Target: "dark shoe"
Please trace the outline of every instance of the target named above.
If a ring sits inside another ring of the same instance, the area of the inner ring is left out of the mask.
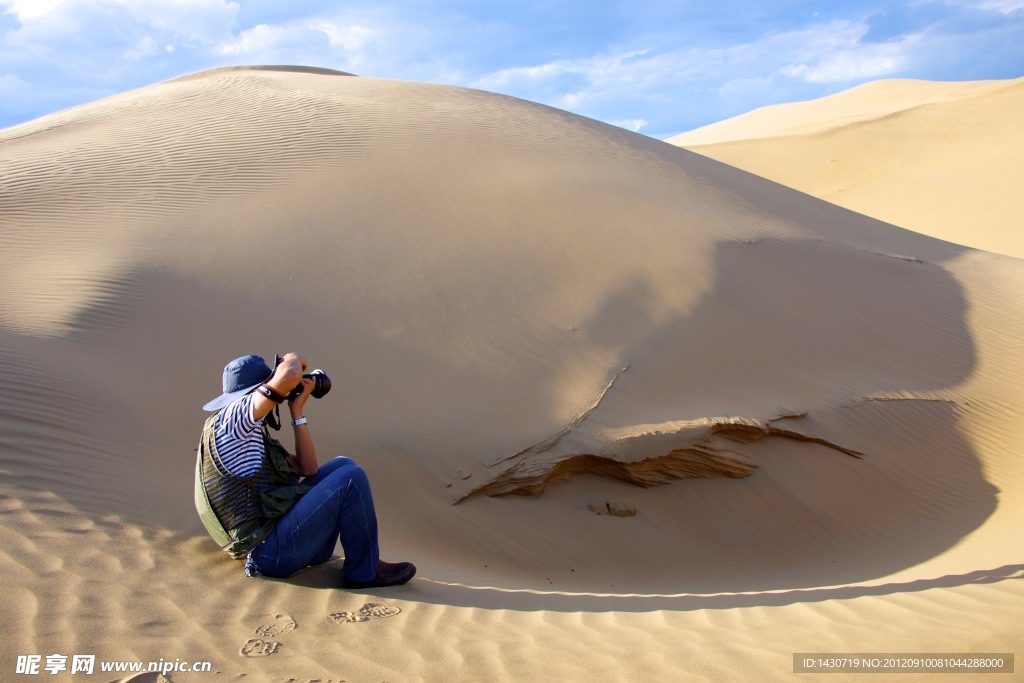
[[[374,578],[368,581],[354,581],[343,577],[343,587],[351,589],[359,589],[379,587],[395,586],[404,584],[414,577],[416,570],[415,566],[410,562],[390,563],[379,561]]]

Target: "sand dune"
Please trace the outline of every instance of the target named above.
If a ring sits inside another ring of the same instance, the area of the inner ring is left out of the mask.
[[[106,660],[205,659],[225,678],[365,680],[625,680],[789,678],[793,652],[1010,652],[1022,645],[1019,531],[1024,471],[1014,449],[1023,436],[1024,269],[1016,259],[967,249],[867,218],[671,145],[530,102],[467,89],[300,70],[255,68],[213,71],[129,92],[0,132],[0,369],[13,390],[0,394],[0,570],[14,638],[3,640],[4,667],[20,654],[94,652]],[[202,404],[218,393],[222,365],[239,354],[299,351],[333,376],[335,391],[307,408],[320,455],[356,457],[374,481],[385,559],[415,559],[421,575],[406,587],[377,593],[339,591],[340,561],[283,581],[251,580],[204,535],[190,498]]]
[[[1019,114],[1024,106],[1024,77],[1013,80],[949,82],[887,80],[870,83],[817,100],[770,106],[670,138],[670,142],[858,212],[938,238],[1002,254],[1024,257],[1024,225],[1018,195],[1024,176],[1024,135]]]

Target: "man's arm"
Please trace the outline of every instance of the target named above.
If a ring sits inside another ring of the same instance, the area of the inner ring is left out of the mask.
[[[303,389],[298,396],[288,401],[293,421],[303,417],[303,407],[315,384],[313,380],[301,377],[307,368],[306,360],[297,354],[289,353],[284,356],[271,377],[265,383],[279,394],[286,395],[301,383]],[[307,477],[315,475],[319,469],[315,448],[309,433],[308,424],[294,426],[296,450],[295,454],[288,457],[289,463],[300,476]],[[252,408],[252,416],[257,422],[261,420],[275,408],[277,404],[257,390],[253,393]]]
[[[293,352],[285,355],[280,364],[275,368],[272,376],[265,383],[278,393],[285,396],[300,383],[307,364],[304,358]],[[257,423],[274,409],[277,404],[269,398],[257,391],[254,395],[252,403],[252,417]]]
[[[308,424],[303,423],[299,425],[293,425],[296,450],[296,455],[289,457],[289,462],[292,466],[301,476],[308,477],[315,475],[318,470],[318,463],[315,448],[310,435]],[[315,380],[308,378],[302,378],[302,392],[294,399],[288,401],[293,421],[303,418],[303,407],[315,385]]]

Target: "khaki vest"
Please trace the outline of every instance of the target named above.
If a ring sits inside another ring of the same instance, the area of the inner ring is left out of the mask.
[[[279,442],[269,436],[265,426],[263,432],[265,454],[260,471],[251,476],[241,477],[229,473],[217,452],[214,427],[218,413],[214,413],[205,423],[197,455],[194,496],[196,508],[211,537],[235,559],[243,558],[266,538],[281,517],[312,487],[299,483],[300,477],[286,460],[287,453]]]

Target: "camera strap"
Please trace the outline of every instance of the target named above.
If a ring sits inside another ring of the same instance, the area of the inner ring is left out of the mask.
[[[266,384],[262,384],[258,389],[271,400],[278,404],[274,408],[264,419],[267,425],[276,431],[281,430],[281,424],[279,412],[280,404],[287,398],[275,391]],[[279,354],[275,354],[274,369],[275,373],[282,359]]]
[[[286,396],[281,394],[265,383],[258,386],[256,390],[275,403],[280,404],[286,400]]]
[[[275,406],[274,409],[267,414],[264,419],[265,424],[276,431],[279,431],[281,427],[281,423],[279,413],[279,406]]]
[[[275,403],[273,410],[268,413],[264,419],[267,425],[276,430],[280,430],[281,426],[279,411],[279,406],[287,398],[268,385],[264,383],[257,387],[257,391]]]

